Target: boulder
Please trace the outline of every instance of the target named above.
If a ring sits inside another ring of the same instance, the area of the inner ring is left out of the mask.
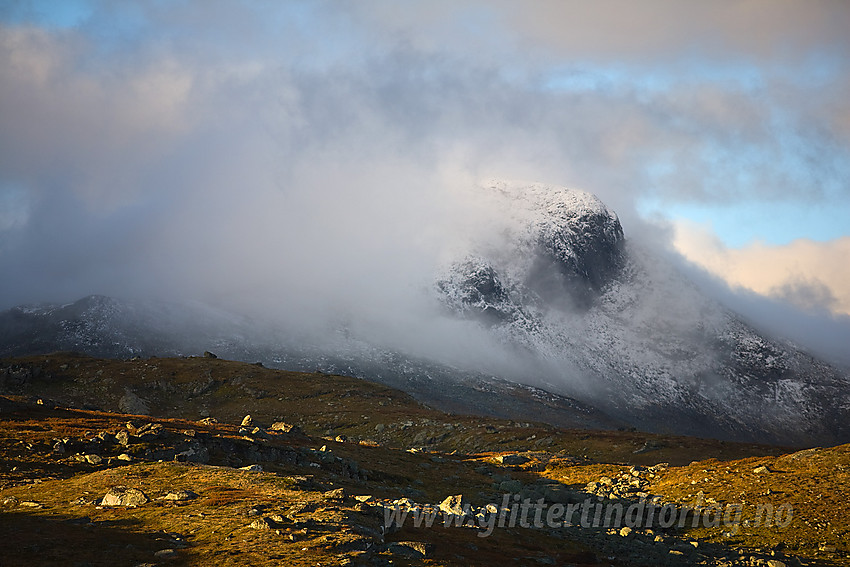
[[[327,499],[345,499],[346,496],[344,488],[336,488],[338,489],[331,490],[323,493],[323,497]]]
[[[286,433],[298,434],[302,434],[302,430],[296,425],[290,424],[282,421],[278,421],[271,424],[270,430],[275,431]]]
[[[142,505],[148,502],[149,498],[140,490],[123,486],[117,486],[110,489],[103,498],[100,504],[102,506],[137,506]]]
[[[119,408],[123,413],[139,415],[147,415],[150,411],[148,403],[129,389],[125,389],[125,394],[119,399]]]
[[[440,503],[439,508],[442,512],[448,514],[465,516],[470,510],[471,506],[467,499],[461,494],[447,497]]]
[[[509,454],[507,455],[501,455],[496,458],[497,461],[502,464],[511,466],[516,465],[520,465],[529,462],[530,460],[529,458],[522,455],[514,454]]]
[[[175,501],[185,501],[194,499],[198,497],[198,495],[191,491],[183,490],[178,491],[170,492],[161,498],[162,500]]]

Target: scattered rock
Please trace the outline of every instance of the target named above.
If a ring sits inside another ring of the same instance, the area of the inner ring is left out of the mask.
[[[346,495],[345,496],[345,491],[342,487],[334,490],[328,491],[323,494],[324,498],[329,499],[344,499]]]
[[[252,521],[250,525],[251,528],[263,530],[272,529],[275,527],[273,521],[269,518],[263,517],[259,517]]]
[[[89,454],[84,456],[85,460],[90,464],[94,465],[98,465],[102,464],[103,460],[104,459],[100,456],[95,454]]]
[[[129,432],[123,430],[116,433],[115,438],[118,443],[123,446],[129,445],[130,439]]]
[[[191,500],[199,496],[194,492],[185,490],[170,492],[161,498],[162,500],[175,501],[184,501]]]
[[[123,486],[117,486],[110,489],[103,498],[100,504],[102,506],[137,506],[145,504],[149,501],[148,497],[140,490]]]
[[[205,358],[216,359],[219,357],[213,353],[209,351],[204,351],[203,356]]]
[[[285,433],[302,434],[302,430],[296,425],[291,424],[281,421],[277,421],[271,425],[270,429],[274,431],[279,431]]]
[[[164,427],[159,423],[147,423],[137,430],[136,434],[141,441],[149,442],[161,436],[165,431]]]
[[[160,550],[154,553],[154,557],[161,559],[171,559],[176,557],[177,553],[174,549],[166,549]]]
[[[447,497],[440,503],[439,508],[444,513],[456,515],[466,515],[470,509],[470,503],[466,500],[462,494]]]
[[[769,468],[766,466],[759,466],[753,470],[753,473],[758,474],[767,473],[771,472]]]
[[[263,470],[262,466],[259,464],[253,464],[248,466],[240,467],[239,470],[240,470],[252,472],[262,472]]]
[[[502,464],[511,466],[524,464],[530,461],[529,458],[522,455],[514,454],[509,454],[507,455],[501,455],[495,458],[497,461]]]

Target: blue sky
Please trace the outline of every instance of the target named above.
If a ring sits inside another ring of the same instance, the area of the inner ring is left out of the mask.
[[[638,208],[648,219],[658,214],[676,220],[685,220],[709,226],[727,247],[742,248],[756,241],[774,245],[785,245],[797,239],[808,239],[818,241],[828,241],[848,235],[848,215],[850,204],[845,200],[803,206],[798,202],[772,203],[767,204],[757,201],[713,205],[699,204],[661,204],[647,201]]]
[[[89,18],[94,10],[93,3],[85,0],[31,0],[27,2],[16,2],[10,3],[5,7],[4,18],[7,22],[18,24],[31,24],[48,27],[64,28],[76,26]]]
[[[757,242],[781,248],[799,239],[815,240],[831,251],[850,231],[850,3],[826,0],[780,4],[767,0],[697,3],[650,0],[642,3],[491,0],[391,2],[387,0],[295,2],[23,0],[0,3],[0,260],[21,276],[0,286],[2,304],[152,286],[177,287],[212,278],[200,268],[184,268],[181,258],[204,251],[228,249],[255,279],[265,279],[267,258],[275,253],[268,239],[281,237],[275,207],[303,206],[301,218],[349,220],[334,204],[346,202],[370,222],[396,214],[403,219],[409,202],[438,215],[451,215],[454,188],[484,177],[511,177],[577,187],[595,193],[620,214],[628,236],[668,230],[672,223],[688,220],[706,227],[726,249],[747,249]],[[154,259],[143,268],[131,266],[124,258],[141,252]],[[208,218],[230,218],[222,234],[211,234]],[[63,262],[56,262],[51,238],[61,233]],[[691,249],[688,256],[694,262],[710,252]],[[841,295],[840,284],[814,273]],[[42,269],[46,265],[66,266],[66,273]],[[215,294],[229,288],[223,276]],[[93,243],[107,233],[109,245]]]

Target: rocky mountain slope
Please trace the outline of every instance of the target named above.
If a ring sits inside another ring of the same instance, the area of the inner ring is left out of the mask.
[[[768,441],[788,444],[837,443],[850,440],[850,372],[819,360],[784,340],[765,334],[709,298],[662,257],[628,239],[616,214],[591,194],[547,185],[494,181],[479,188],[476,197],[485,229],[471,231],[469,238],[456,243],[430,286],[436,317],[455,322],[460,347],[477,354],[466,359],[379,344],[346,329],[331,328],[318,339],[201,306],[119,301],[94,295],[71,304],[19,307],[0,313],[0,356],[73,350],[106,357],[169,356],[213,350],[226,357],[291,370],[320,371],[370,378],[406,391],[425,403],[448,410],[515,419],[537,418],[556,425],[612,428],[634,427],[653,432],[709,435],[728,439]]]
[[[633,432],[558,429],[542,423],[484,419],[435,411],[388,387],[347,377],[281,371],[213,358],[109,360],[54,354],[0,362],[4,379],[0,392],[0,491],[0,554],[4,565],[364,565],[682,565],[753,566],[842,565],[850,558],[849,524],[838,503],[848,498],[849,447],[799,450]],[[147,416],[126,413],[147,406]]]

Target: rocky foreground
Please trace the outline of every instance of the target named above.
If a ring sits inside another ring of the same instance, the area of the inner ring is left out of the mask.
[[[576,565],[843,565],[850,561],[850,522],[842,511],[849,496],[850,447],[792,449],[625,431],[566,430],[544,425],[448,414],[429,409],[402,393],[380,385],[345,377],[279,371],[214,358],[102,360],[67,353],[0,361],[0,556],[4,565]]]

